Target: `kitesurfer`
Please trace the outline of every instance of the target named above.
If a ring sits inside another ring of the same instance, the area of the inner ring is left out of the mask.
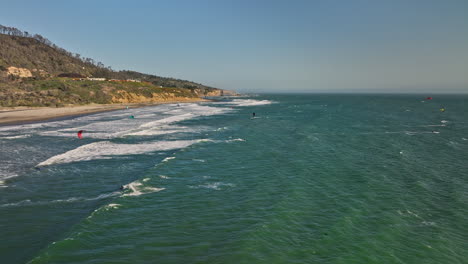
[[[85,130],[82,130],[78,131],[77,135],[79,139],[82,139],[82,134],[84,131]]]
[[[256,115],[254,111],[252,114],[252,117],[255,117]]]

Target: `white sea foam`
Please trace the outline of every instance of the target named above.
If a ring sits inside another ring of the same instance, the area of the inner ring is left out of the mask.
[[[193,114],[203,116],[207,116],[226,113],[232,111],[232,109],[220,107],[213,107],[208,105],[196,104],[188,104],[183,108],[187,111]]]
[[[163,125],[164,124],[169,124],[193,118],[195,115],[191,113],[188,113],[180,115],[172,116],[154,121],[148,122],[144,124],[141,125],[140,128],[145,128]]]
[[[83,130],[83,138],[96,138],[100,139],[121,137],[125,135],[139,126],[145,122],[145,120],[137,120],[133,119],[129,121],[130,120],[126,119],[110,120],[98,120],[90,123],[86,125],[76,126],[69,127],[54,131],[50,131],[40,132],[40,135],[48,136],[71,137],[76,137],[77,131]]]
[[[120,206],[121,208],[121,204],[111,203],[110,203],[94,210],[86,219],[90,219],[94,217],[96,213],[98,213],[103,210],[106,211],[118,209]]]
[[[162,160],[162,162],[166,162],[170,160],[177,158],[175,157],[166,157],[166,158]]]
[[[167,112],[167,114],[172,114],[172,116],[166,117],[161,119],[148,122],[141,125],[140,124],[140,128],[144,128],[159,127],[163,125],[172,124],[178,122],[195,118],[195,117],[206,116],[221,114],[230,110],[224,108],[205,106],[207,105],[192,104],[184,105],[183,109],[178,109],[172,110]]]
[[[0,127],[0,131],[19,131],[33,129],[43,127],[43,124],[27,124],[25,125],[18,125],[8,126]],[[49,122],[52,123],[54,122]]]
[[[449,146],[457,149],[461,149],[463,147],[463,143],[459,142],[453,141],[450,140],[447,144]]]
[[[197,133],[207,129],[208,128],[202,128],[198,127],[197,129],[190,128],[190,127],[174,125],[164,124],[165,125],[157,126],[141,130],[141,128],[135,129],[130,132],[126,133],[125,136],[149,136],[162,135],[178,133]]]
[[[0,171],[0,188],[5,187],[7,187],[5,180],[19,176],[18,174],[10,172]]]
[[[138,196],[144,194],[150,193],[157,192],[164,190],[166,188],[159,188],[147,186],[144,186],[141,182],[137,181],[135,181],[124,186],[125,190],[126,190],[124,194],[121,196]],[[127,190],[131,191],[132,192],[127,192]]]
[[[266,105],[271,104],[274,102],[269,100],[264,100],[246,99],[235,99],[229,102],[220,102],[217,104],[225,104],[238,106],[242,107],[243,106],[251,106]]]
[[[9,172],[3,171],[8,168],[8,166],[6,167],[0,167],[1,170],[2,168],[2,171],[0,171],[0,179],[4,179],[3,180],[11,178],[19,176],[18,175],[18,174],[11,172]]]
[[[444,124],[449,122],[446,120],[441,120],[441,123],[445,123]]]
[[[9,136],[0,137],[0,139],[21,139],[30,137],[32,135],[27,134],[25,135]]]
[[[227,142],[245,142],[246,140],[245,139],[237,138],[235,139],[231,139],[225,141]]]
[[[420,218],[421,218],[419,215],[409,210],[406,210],[407,213],[415,217]]]
[[[140,114],[136,116],[138,119],[145,118],[155,117],[157,115],[154,113],[151,113],[147,114]],[[134,117],[136,115],[135,113]]]
[[[109,204],[106,206],[106,209],[116,209],[120,207],[122,205],[118,204],[113,203]]]
[[[423,127],[444,127],[447,125],[443,124],[438,124],[440,125],[427,125]]]
[[[27,199],[28,200],[18,201],[20,202],[11,203],[1,204],[0,207],[16,207],[25,205],[29,205],[31,204],[31,200]]]
[[[7,187],[6,182],[5,184],[5,179],[0,179],[0,188],[4,188]]]
[[[162,130],[159,128],[155,128],[157,129],[151,129],[128,133],[125,135],[130,136],[150,136],[163,135],[176,133],[185,132],[189,132],[189,131],[181,129],[175,130],[176,129],[170,130]]]
[[[182,127],[173,129],[167,127],[161,130],[161,126],[170,124],[198,117],[221,114],[233,110],[228,108],[216,107],[194,103],[179,105],[161,105],[136,109],[96,114],[66,120],[13,126],[0,127],[0,132],[12,132],[24,134],[26,132],[30,134],[38,134],[44,136],[71,137],[76,137],[76,131],[84,130],[84,138],[93,138],[106,139],[132,135],[139,136],[168,134],[181,132]],[[47,128],[60,128],[54,131]],[[133,119],[128,119],[132,115],[136,117]],[[145,129],[151,129],[149,132]]]
[[[11,139],[20,138],[17,134],[38,134],[44,136],[69,137],[75,138],[77,131],[83,130],[85,138],[107,139],[116,138],[129,135],[138,136],[147,136],[168,134],[184,132],[191,132],[187,127],[169,127],[168,125],[182,121],[199,117],[221,114],[234,110],[227,108],[210,106],[209,104],[188,103],[177,106],[174,104],[149,107],[128,110],[121,110],[113,112],[109,112],[90,115],[64,120],[49,122],[20,125],[0,127],[0,132],[8,132],[2,134],[0,139]],[[136,117],[133,119],[129,119],[130,114]]]
[[[184,148],[196,143],[210,140],[205,140],[190,140],[168,141],[164,141],[148,142],[136,144],[119,144],[106,141],[97,142],[81,146],[77,148],[52,157],[38,164],[37,166],[45,166],[55,164],[67,163],[81,161],[86,161],[100,159],[109,159],[113,156],[126,155],[131,155],[140,154],[157,151],[162,151],[174,149]]]
[[[69,203],[85,201],[89,201],[105,199],[111,197],[116,196],[120,194],[120,192],[113,192],[111,193],[101,194],[101,195],[94,197],[73,197],[65,199],[61,199],[45,201],[32,201],[29,199],[13,203],[1,204],[0,207],[11,207],[26,206],[45,205],[59,203]]]
[[[158,176],[162,179],[170,179],[170,177],[165,175],[160,175]]]
[[[221,190],[221,187],[225,186],[228,187],[235,187],[235,185],[231,183],[215,182],[214,183],[210,183],[201,185],[199,185],[191,188],[204,188],[216,190]]]
[[[166,112],[166,114],[174,114],[171,116],[141,124],[139,127],[125,134],[125,135],[140,136],[149,136],[167,134],[177,133],[184,132],[194,132],[193,130],[189,130],[187,127],[175,126],[170,126],[171,124],[203,116],[208,116],[212,115],[221,114],[230,110],[228,109],[205,106],[196,104],[188,104],[182,109],[177,109]]]
[[[438,134],[441,132],[437,131],[405,131],[404,133],[407,135],[414,136],[412,135],[423,134]]]
[[[104,139],[108,139],[115,138],[121,136],[120,132],[111,133],[113,132],[104,132],[94,131],[84,130],[82,134],[83,138]],[[39,134],[42,136],[66,137],[73,138],[77,138],[77,132],[82,129],[73,129],[73,132],[65,132],[64,130],[50,131],[40,132]]]

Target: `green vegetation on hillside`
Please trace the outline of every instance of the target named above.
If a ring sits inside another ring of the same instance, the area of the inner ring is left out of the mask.
[[[85,58],[78,54],[71,53],[57,46],[45,38],[37,34],[33,35],[15,28],[0,25],[0,106],[60,106],[68,104],[111,103],[115,102],[120,95],[130,93],[136,96],[144,96],[150,100],[156,94],[186,97],[197,97],[212,92],[220,91],[218,89],[188,81],[145,74],[133,71],[115,71],[101,63],[89,58]],[[82,80],[74,80],[70,78],[59,78],[58,76],[80,76],[121,80],[121,82]],[[123,82],[130,79],[136,82]],[[23,73],[11,73],[16,70]]]
[[[45,106],[60,107],[66,105],[80,105],[93,103],[104,104],[116,103],[120,99],[124,100],[124,95],[142,96],[146,98],[147,102],[168,99],[172,97],[185,98],[196,98],[199,96],[193,90],[167,87],[163,88],[154,85],[150,83],[138,82],[125,82],[93,81],[85,80],[81,81],[64,78],[53,78],[41,80],[28,79],[18,83],[13,88],[10,84],[0,83],[0,106],[8,107],[21,106]],[[143,101],[132,101],[135,102],[145,102]]]

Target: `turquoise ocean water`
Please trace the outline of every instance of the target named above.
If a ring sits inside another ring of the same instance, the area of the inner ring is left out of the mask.
[[[265,95],[227,99],[213,103],[169,105],[115,111],[50,122],[0,127],[0,263],[353,263],[468,263],[468,96],[439,95],[428,101],[420,95]],[[75,137],[78,130],[84,130],[83,139]]]

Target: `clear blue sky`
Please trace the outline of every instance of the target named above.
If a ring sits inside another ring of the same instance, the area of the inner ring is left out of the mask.
[[[127,1],[111,0],[91,1],[87,0],[73,1],[54,0],[28,1],[0,1],[0,24],[17,27],[32,33],[39,33],[65,49],[97,60],[118,70],[127,69],[164,76],[186,79],[226,89],[255,92],[312,92],[316,91],[343,92],[363,91],[380,92],[468,92],[468,1],[464,0],[335,0],[326,1],[300,0],[280,1],[268,0],[209,0]]]

